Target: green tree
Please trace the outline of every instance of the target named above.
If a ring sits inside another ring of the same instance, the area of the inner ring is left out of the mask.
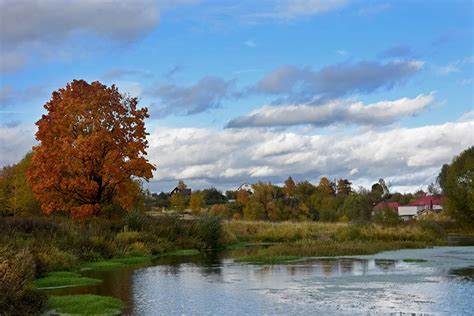
[[[364,194],[352,194],[346,198],[344,204],[343,208],[344,214],[348,216],[351,221],[358,222],[366,222],[371,220],[372,207],[369,196]]]
[[[253,185],[254,193],[248,197],[248,200],[245,206],[243,211],[245,219],[250,220],[269,220],[269,213],[274,214],[276,210],[274,204],[274,198],[276,194],[275,187],[270,183],[259,182]]]
[[[186,206],[186,200],[184,195],[179,193],[176,193],[172,195],[170,201],[171,206],[177,210],[180,211],[184,210]]]
[[[372,185],[371,190],[371,194],[374,200],[376,201],[380,201],[382,198],[384,194],[384,190],[382,186],[380,183],[376,183]]]
[[[34,214],[38,214],[40,211],[40,204],[36,199],[27,180],[26,173],[31,163],[32,154],[28,153],[18,164],[11,166],[4,167],[0,172],[0,211],[17,215]]]
[[[474,225],[474,146],[472,146],[453,159],[452,163],[446,169],[444,165],[439,177],[444,177],[442,189],[446,199],[446,205],[447,209],[452,216],[460,222]]]
[[[222,194],[222,192],[213,187],[210,188],[202,190],[203,197],[204,203],[208,206],[214,205],[215,204],[223,204],[227,202],[227,198]]]
[[[337,194],[340,195],[348,195],[352,192],[351,185],[352,184],[349,180],[345,179],[339,179],[337,183]]]

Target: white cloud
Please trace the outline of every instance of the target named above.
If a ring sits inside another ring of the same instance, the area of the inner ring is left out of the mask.
[[[35,143],[34,134],[34,125],[19,125],[11,127],[3,126],[0,125],[0,167],[10,164],[17,163],[32,147]]]
[[[385,132],[369,131],[339,135],[304,135],[292,132],[261,129],[217,130],[202,128],[158,128],[151,133],[150,140],[149,158],[158,165],[154,180],[162,188],[175,183],[179,179],[184,179],[188,182],[227,188],[235,187],[246,181],[270,180],[276,183],[291,175],[316,182],[323,173],[331,178],[347,177],[354,181],[355,185],[370,183],[382,177],[394,184],[394,189],[425,186],[433,181],[442,164],[450,161],[454,155],[474,144],[474,120],[463,122],[454,122],[437,125],[414,128],[394,128]]]
[[[94,44],[93,39],[108,40],[122,44],[132,42],[155,29],[158,24],[161,10],[194,3],[194,1],[184,0],[180,1],[176,0],[109,0],[105,1],[87,0],[0,0],[0,45],[2,49],[0,67],[0,72],[12,72],[21,68],[27,63],[30,56],[34,55],[46,59],[71,58],[70,54],[76,56],[83,54],[87,55],[102,46]]]
[[[349,178],[355,184],[368,186],[382,177],[388,182],[392,183],[395,190],[406,190],[423,187],[433,181],[443,164],[451,161],[452,157],[470,146],[474,145],[474,119],[415,128],[394,128],[384,132],[368,131],[334,135],[305,135],[292,132],[261,129],[217,130],[205,128],[155,128],[149,137],[150,148],[148,158],[158,167],[152,185],[152,189],[167,190],[181,178],[195,189],[213,185],[223,189],[236,187],[243,182],[272,181],[278,184],[291,175],[298,179],[307,179],[316,183],[322,175],[332,178]],[[20,125],[11,127],[0,126],[0,167],[17,162],[35,143],[33,125]]]
[[[70,0],[66,2],[59,0],[47,0],[43,1],[19,0],[15,1],[1,0],[0,5],[1,28],[0,33],[3,45],[14,46],[27,42],[48,41],[58,41],[76,31],[87,31],[95,33],[100,36],[121,40],[127,40],[134,39],[155,27],[158,22],[159,14],[157,2],[149,0],[119,1],[114,0],[106,1],[80,0]]]
[[[348,100],[337,100],[328,102],[322,105],[315,106],[306,104],[300,105],[274,106],[264,106],[244,116],[236,118],[229,122],[228,128],[255,127],[284,126],[303,124],[311,124],[317,126],[326,126],[334,124],[379,125],[389,124],[401,118],[415,115],[427,109],[435,100],[432,92],[430,95],[420,95],[413,99],[407,98],[403,98],[392,101],[381,101],[376,103],[365,105],[361,102],[352,103]]]

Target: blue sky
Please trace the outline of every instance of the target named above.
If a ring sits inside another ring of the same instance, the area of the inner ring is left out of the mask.
[[[382,177],[390,182],[394,190],[407,191],[425,187],[433,180],[442,164],[450,161],[454,155],[474,144],[474,92],[473,1],[352,1],[348,0],[242,1],[81,1],[77,0],[17,1],[0,0],[0,166],[17,162],[34,144],[35,126],[51,93],[75,78],[117,85],[121,91],[140,97],[142,105],[148,107],[152,115],[146,124],[150,134],[149,159],[158,165],[154,180],[149,184],[152,191],[168,190],[181,178],[194,188],[213,186],[223,189],[235,188],[242,182],[271,181],[279,184],[290,175],[317,183],[321,176],[350,178],[357,185],[367,186]]]

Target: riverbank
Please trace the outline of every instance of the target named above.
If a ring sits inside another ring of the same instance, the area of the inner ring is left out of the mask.
[[[8,300],[0,301],[0,306],[25,301],[25,293],[36,295],[33,310],[55,308],[59,311],[68,301],[51,298],[47,300],[43,292],[35,290],[59,287],[80,286],[101,283],[98,279],[82,277],[81,270],[119,269],[132,265],[150,264],[155,258],[171,256],[194,255],[203,252],[227,249],[249,249],[235,252],[234,259],[244,263],[274,264],[287,263],[305,257],[356,255],[366,255],[388,250],[428,247],[446,245],[449,228],[435,222],[404,223],[394,227],[385,227],[372,224],[360,225],[346,223],[292,222],[273,223],[269,222],[229,221],[223,222],[217,218],[205,217],[192,221],[186,221],[171,217],[151,218],[138,214],[132,214],[121,220],[101,220],[75,221],[60,217],[20,218],[3,218],[0,222],[1,259],[0,272],[12,278],[9,282],[11,288],[20,290],[7,292]],[[21,271],[15,274],[7,274],[13,267]],[[104,300],[104,308],[108,308],[110,300]],[[458,228],[455,233],[461,234],[466,231]],[[77,303],[78,297],[69,301]]]
[[[440,225],[435,223],[419,223],[400,225],[393,227],[386,227],[375,225],[356,225],[345,223],[317,223],[313,222],[293,223],[286,222],[280,223],[234,221],[224,224],[224,230],[228,239],[243,243],[270,243],[267,247],[260,248],[248,256],[238,258],[239,261],[266,264],[272,264],[289,262],[305,257],[341,256],[346,255],[367,255],[389,250],[422,248],[447,245],[446,233]]]

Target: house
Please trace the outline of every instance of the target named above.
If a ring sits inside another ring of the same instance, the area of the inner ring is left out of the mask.
[[[443,210],[444,198],[441,196],[434,195],[436,196],[425,196],[417,199],[417,200],[410,202],[407,206],[398,206],[398,215],[404,220],[409,220],[415,218],[423,213],[430,211],[439,212]]]
[[[193,191],[189,188],[187,188],[183,190],[181,190],[177,187],[175,187],[169,194],[169,196],[173,196],[175,194],[179,193],[185,196],[190,196],[192,192]]]
[[[243,190],[247,191],[251,193],[254,193],[254,190],[251,184],[249,183],[244,183],[236,190],[238,191]]]
[[[399,203],[397,202],[388,202],[382,201],[377,204],[373,207],[374,212],[380,211],[387,208],[390,209],[391,209],[395,212],[398,212]]]

